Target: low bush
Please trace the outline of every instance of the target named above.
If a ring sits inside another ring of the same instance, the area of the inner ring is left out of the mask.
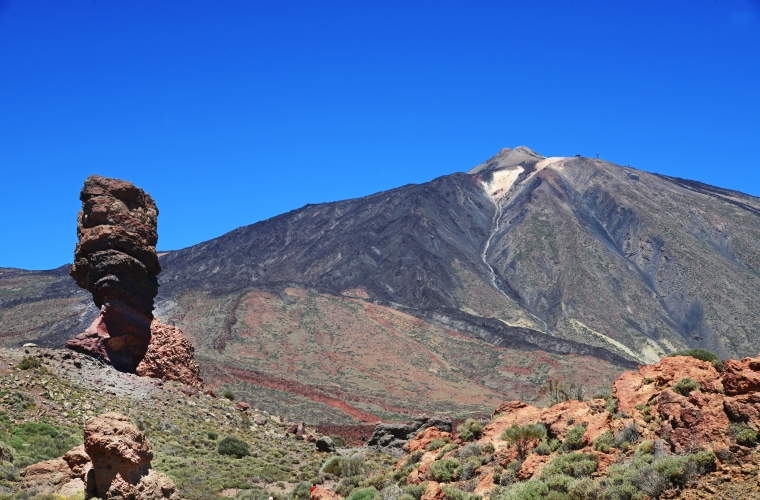
[[[457,448],[457,444],[453,443],[449,443],[442,448],[441,447],[436,457],[437,460],[442,458],[445,454]]]
[[[563,443],[563,448],[567,451],[577,450],[583,448],[583,439],[586,429],[585,425],[577,425],[570,429],[567,433],[565,439]]]
[[[430,477],[439,483],[455,481],[458,479],[460,464],[459,460],[452,458],[441,460],[435,462],[430,466],[429,473]]]
[[[405,465],[409,466],[412,465],[419,463],[424,453],[422,450],[416,450],[408,455],[407,458]]]
[[[21,370],[36,369],[41,367],[43,363],[41,358],[30,356],[24,356],[18,366]]]
[[[598,456],[592,453],[570,453],[568,454],[559,456],[553,459],[541,472],[540,479],[547,479],[557,475],[563,475],[575,478],[581,478],[588,477],[597,469],[598,461]]]
[[[450,438],[436,438],[429,442],[426,447],[426,451],[432,451],[437,450],[443,447],[450,442]]]
[[[691,392],[699,389],[699,384],[688,376],[679,380],[672,388],[673,391],[685,396]]]
[[[321,471],[325,473],[330,474],[337,476],[341,476],[341,463],[347,460],[341,456],[332,456],[325,462],[321,468]]]
[[[343,497],[348,497],[352,493],[354,489],[358,488],[364,480],[364,476],[356,476],[346,477],[342,479],[335,489],[336,493]]]
[[[218,454],[234,456],[237,458],[241,458],[250,455],[250,448],[247,443],[235,437],[229,436],[219,441],[217,449]]]
[[[533,450],[536,454],[544,456],[550,455],[552,451],[549,445],[546,441],[541,441]]]
[[[292,499],[297,500],[309,500],[310,494],[311,484],[308,482],[299,482],[293,489],[291,493]]]
[[[501,493],[500,500],[542,500],[546,499],[549,493],[549,489],[545,483],[534,479],[526,482],[516,483],[504,489]]]
[[[339,466],[340,468],[340,475],[343,477],[347,477],[365,475],[367,471],[365,460],[363,456],[358,454],[356,454],[342,461]]]
[[[378,491],[373,487],[366,487],[364,488],[355,488],[345,500],[373,500],[378,495]]]
[[[344,448],[348,446],[346,441],[342,436],[338,435],[333,435],[329,436],[332,440],[335,447],[338,448]]]
[[[4,462],[13,463],[14,461],[14,457],[16,454],[15,450],[10,446],[0,441],[0,462]]]
[[[462,441],[471,441],[479,439],[481,436],[483,428],[483,425],[479,422],[471,418],[468,418],[461,424],[456,428],[459,434]]]
[[[0,440],[16,451],[13,462],[16,467],[23,468],[34,463],[59,457],[74,447],[82,443],[80,431],[58,427],[43,423],[31,422],[26,422],[5,429],[0,435]]]
[[[404,493],[409,495],[416,500],[420,500],[422,496],[426,490],[429,482],[424,482],[419,484],[413,485],[409,485],[404,489]]]
[[[620,431],[615,438],[615,444],[619,449],[627,450],[630,446],[632,444],[637,442],[640,436],[637,424],[634,420],[632,423],[620,430]]]
[[[447,486],[443,486],[442,489],[444,496],[444,500],[481,500],[482,497],[479,495],[472,494],[453,487]]]
[[[233,401],[234,400],[236,396],[235,395],[232,391],[228,390],[227,390],[223,392],[223,397],[231,401]]]
[[[218,439],[218,434],[214,431],[209,431],[207,434],[208,439],[216,441],[214,440]]]
[[[752,447],[757,444],[758,434],[756,431],[745,424],[741,423],[733,423],[729,425],[729,430],[738,444],[743,446]]]
[[[460,459],[464,460],[472,456],[479,456],[483,449],[483,447],[480,443],[469,443],[461,448],[459,452]]]
[[[608,453],[610,448],[614,446],[614,436],[611,430],[607,430],[606,432],[596,438],[593,442],[593,446],[595,450],[600,451],[604,453]]]
[[[523,426],[514,425],[503,432],[500,438],[506,441],[511,445],[516,445],[518,454],[521,459],[524,459],[528,448],[532,442],[539,441],[546,438],[546,427],[542,424],[536,423]]]

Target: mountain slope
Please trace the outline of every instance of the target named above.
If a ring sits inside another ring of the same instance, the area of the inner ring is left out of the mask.
[[[448,408],[457,415],[485,411],[497,399],[527,397],[551,375],[602,387],[623,369],[684,347],[704,347],[727,357],[753,355],[760,351],[760,318],[754,305],[760,290],[760,199],[695,182],[631,170],[604,161],[577,157],[546,158],[522,147],[505,151],[466,173],[458,173],[357,199],[307,206],[188,248],[163,255],[156,311],[161,320],[178,324],[194,342],[206,378],[244,390],[287,414],[288,408],[315,421],[351,421]],[[55,346],[82,330],[95,310],[61,270],[33,273],[5,269],[0,277],[2,339],[7,346],[33,339]]]

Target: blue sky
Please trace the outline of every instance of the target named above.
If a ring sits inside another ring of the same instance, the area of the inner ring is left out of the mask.
[[[151,192],[159,207],[159,249],[179,249],[307,204],[351,198],[468,169],[506,147],[525,145],[545,155],[595,156],[648,171],[689,178],[760,196],[760,1],[722,0],[466,2],[274,1],[0,0],[0,266],[44,270],[72,261],[80,187],[90,173],[126,179]]]

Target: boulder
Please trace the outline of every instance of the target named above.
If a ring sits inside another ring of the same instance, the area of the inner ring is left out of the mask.
[[[445,497],[444,493],[440,484],[434,481],[430,481],[425,491],[422,495],[420,500],[441,500]]]
[[[153,456],[152,447],[148,439],[123,415],[116,413],[106,413],[89,421],[85,426],[84,433],[84,447],[93,464],[94,478],[98,496],[105,499],[112,484],[116,481],[117,490],[123,490],[120,481],[132,486],[137,485],[142,477],[148,474]]]
[[[335,452],[335,447],[333,441],[329,436],[323,436],[316,440],[315,446],[318,451],[331,453]]]
[[[424,451],[430,442],[436,439],[447,439],[450,441],[452,438],[452,434],[448,432],[444,432],[435,427],[428,427],[428,428],[419,433],[415,438],[408,442],[405,447],[406,451],[409,452],[420,450]]]
[[[239,411],[245,412],[251,409],[251,405],[245,402],[239,402],[235,404],[235,408]]]
[[[119,370],[134,373],[150,344],[153,302],[158,290],[157,274],[161,271],[156,252],[158,210],[151,196],[129,182],[92,175],[86,180],[80,195],[82,206],[78,216],[78,241],[70,273],[79,286],[91,292],[95,303],[100,309],[100,315],[86,331],[66,343],[68,348],[104,359]]]
[[[318,487],[312,487],[310,494],[310,500],[341,500],[344,498],[339,495],[334,491],[330,489]]]
[[[395,449],[400,450],[421,431],[430,427],[434,427],[441,431],[451,433],[452,429],[451,421],[438,417],[431,417],[421,416],[406,424],[378,424],[375,428],[373,433],[367,443],[368,446],[378,449]]]
[[[760,356],[753,358],[745,358],[741,360],[727,360],[724,364],[724,372],[722,376],[722,381],[724,388],[726,394],[732,396],[757,392],[760,391]]]
[[[145,356],[136,368],[136,373],[141,376],[155,378],[164,378],[176,381],[201,391],[203,386],[199,367],[194,357],[194,347],[184,335],[180,329],[174,326],[162,324],[155,318],[151,324],[151,339]]]

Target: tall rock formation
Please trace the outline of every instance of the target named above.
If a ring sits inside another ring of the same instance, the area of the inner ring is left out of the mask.
[[[80,195],[83,204],[78,216],[78,242],[75,252],[75,260],[70,273],[79,286],[91,292],[95,303],[101,309],[99,317],[85,332],[66,342],[69,348],[104,359],[120,370],[133,373],[147,351],[150,342],[153,301],[158,291],[157,275],[161,270],[156,252],[158,210],[151,196],[129,182],[92,175],[86,180]]]

